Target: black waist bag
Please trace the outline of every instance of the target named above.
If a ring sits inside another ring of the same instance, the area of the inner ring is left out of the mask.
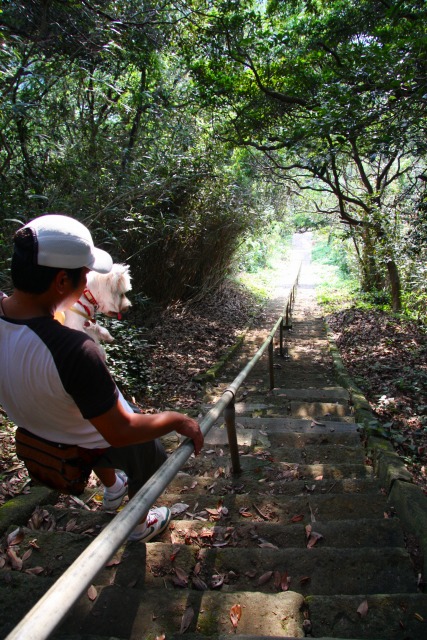
[[[15,435],[17,456],[24,462],[31,478],[38,483],[67,494],[78,495],[84,491],[91,471],[97,460],[103,453],[103,449],[90,450],[74,445],[55,443],[35,435],[22,428],[17,428]]]

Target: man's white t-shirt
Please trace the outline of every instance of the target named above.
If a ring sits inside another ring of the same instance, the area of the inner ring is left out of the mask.
[[[76,444],[89,449],[110,447],[108,443],[90,422],[90,418],[96,418],[112,408],[119,399],[127,411],[133,412],[119,391],[94,341],[84,333],[62,325],[51,317],[41,317],[23,321],[10,319],[0,314],[0,402],[9,417],[16,425],[51,441],[66,444]]]

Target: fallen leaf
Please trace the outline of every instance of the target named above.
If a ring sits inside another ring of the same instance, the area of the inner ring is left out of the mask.
[[[178,586],[182,586],[184,587],[188,585],[188,576],[186,572],[182,569],[179,567],[175,567],[174,571],[175,571],[176,576],[176,580],[174,580],[174,583]]]
[[[40,549],[40,548],[37,542],[37,539],[33,539],[28,542],[29,546],[36,549]]]
[[[367,615],[368,611],[368,604],[367,600],[364,600],[359,606],[357,610],[357,612],[361,617],[365,617]]]
[[[109,567],[116,566],[120,564],[121,564],[121,559],[117,558],[118,557],[113,557],[105,566],[105,567]]]
[[[34,575],[38,575],[42,573],[43,573],[44,569],[43,567],[38,566],[36,567],[29,568],[25,570],[25,573]]]
[[[10,533],[7,538],[7,545],[10,546],[19,545],[23,540],[25,535],[23,529],[20,527]]]
[[[263,542],[258,545],[261,549],[262,548],[279,549],[280,548],[272,543],[268,542]]]
[[[291,522],[295,523],[298,522],[302,521],[304,519],[304,515],[302,514],[297,514],[299,515],[295,515],[291,518]]]
[[[175,503],[170,509],[171,515],[172,517],[180,514],[186,511],[189,507],[189,505],[184,503]]]
[[[317,542],[319,540],[323,538],[322,534],[321,534],[311,531],[307,544],[307,548],[312,548]]]
[[[207,584],[200,578],[197,576],[193,576],[192,580],[192,584],[195,589],[201,591],[207,590],[208,588]]]
[[[414,613],[414,616],[418,621],[423,622],[424,622],[424,618],[419,614],[418,613]]]
[[[65,529],[67,532],[71,532],[72,531],[76,528],[77,524],[77,520],[75,519],[70,519],[67,523]]]
[[[89,600],[94,601],[97,597],[97,592],[96,588],[92,585],[91,585],[88,590],[87,593]]]
[[[240,604],[236,604],[231,607],[230,612],[230,617],[233,627],[236,628],[241,617],[242,611],[241,606]]]
[[[180,551],[182,547],[180,545],[176,545],[178,546],[174,547],[170,557],[170,561],[173,562]]]
[[[268,571],[263,574],[260,577],[257,582],[258,585],[260,586],[267,583],[271,578],[273,574],[273,571]]]
[[[21,571],[22,567],[22,559],[19,557],[17,555],[13,549],[9,547],[6,551],[10,563],[13,570]]]
[[[214,574],[211,579],[211,585],[212,589],[216,589],[221,587],[223,585],[224,581],[224,575]]]
[[[290,583],[290,578],[288,575],[288,571],[284,572],[281,578],[281,584],[280,582],[281,589],[282,591],[286,591],[289,589]]]
[[[189,627],[191,623],[194,616],[194,611],[192,607],[187,607],[183,615],[181,622],[180,633],[184,633]]]
[[[28,549],[27,550],[22,557],[22,562],[24,562],[30,557],[32,553],[32,548]]]

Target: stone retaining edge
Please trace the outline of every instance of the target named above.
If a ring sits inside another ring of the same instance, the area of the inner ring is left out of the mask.
[[[325,326],[337,381],[349,391],[351,402],[353,406],[356,422],[361,425],[365,435],[367,452],[373,461],[375,471],[388,492],[388,500],[395,508],[397,513],[405,528],[417,537],[423,556],[424,577],[427,577],[427,504],[426,497],[420,487],[413,483],[412,477],[402,460],[386,436],[379,422],[375,417],[363,392],[354,382],[344,364],[330,328],[325,320]]]

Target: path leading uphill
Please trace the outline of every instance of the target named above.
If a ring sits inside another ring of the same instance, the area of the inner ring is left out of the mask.
[[[272,392],[268,390],[268,366],[263,357],[239,392],[236,405],[242,472],[237,478],[231,475],[226,433],[221,420],[211,429],[200,457],[191,458],[158,502],[172,507],[175,515],[168,530],[156,542],[125,544],[95,578],[91,592],[83,595],[53,637],[64,640],[132,640],[177,639],[184,632],[187,638],[210,639],[234,636],[245,640],[301,637],[384,640],[422,640],[427,638],[427,596],[419,591],[417,571],[406,548],[403,526],[387,496],[388,486],[377,478],[366,456],[362,431],[354,419],[352,402],[348,390],[337,385],[324,324],[316,300],[308,247],[295,245],[293,254],[304,259],[293,319],[293,329],[287,333],[284,358],[276,350],[274,368],[276,383]],[[9,570],[9,580],[0,581],[0,600],[8,605],[0,608],[0,629],[2,638],[90,541],[102,525],[114,516],[82,510],[64,513],[46,505],[38,514],[44,529],[27,530],[17,553],[21,557],[34,538],[38,547],[25,562],[25,567],[44,567],[38,576]],[[217,384],[207,391],[206,410],[263,342],[282,309],[287,287],[278,291],[265,313],[265,327],[249,332],[241,350],[227,366]],[[296,273],[293,266],[285,276],[288,286]],[[164,440],[171,450],[177,445],[173,437]]]

